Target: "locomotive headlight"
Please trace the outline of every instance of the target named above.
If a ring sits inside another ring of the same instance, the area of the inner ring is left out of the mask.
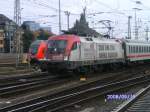
[[[64,56],[64,60],[68,61],[66,60],[68,60],[68,56]]]

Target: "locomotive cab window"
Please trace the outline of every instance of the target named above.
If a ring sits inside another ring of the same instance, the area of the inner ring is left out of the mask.
[[[77,48],[77,42],[75,42],[74,44],[73,42],[72,49],[72,50],[76,50]]]
[[[48,43],[48,47],[49,53],[55,53],[53,52],[58,53],[64,53],[67,45],[67,40],[50,40]]]

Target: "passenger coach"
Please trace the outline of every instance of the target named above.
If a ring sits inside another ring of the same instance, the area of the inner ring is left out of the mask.
[[[130,40],[125,40],[124,43],[125,43],[125,47],[124,50],[125,48],[126,60],[129,62],[134,62],[145,61],[149,61],[150,59],[150,42],[146,42]]]

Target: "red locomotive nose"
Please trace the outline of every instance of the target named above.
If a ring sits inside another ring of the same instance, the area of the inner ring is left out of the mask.
[[[50,38],[47,43],[47,49],[46,58],[50,60],[60,61],[61,60],[67,60],[69,57],[72,47],[74,43],[75,42],[80,41],[79,38],[73,35],[58,35],[60,36],[55,36]]]
[[[39,60],[44,58],[45,56],[46,45],[46,41],[41,40],[38,40],[34,41],[31,45],[29,49],[28,57],[29,59],[27,60],[32,60],[30,61],[35,60],[36,60],[36,62]]]

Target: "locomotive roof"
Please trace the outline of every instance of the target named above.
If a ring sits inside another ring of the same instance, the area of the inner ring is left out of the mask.
[[[150,42],[139,40],[133,40],[125,39],[127,40],[123,40],[127,43],[141,43],[146,44],[150,44]]]
[[[115,40],[117,39],[109,39],[98,37],[100,38],[90,37],[80,37],[81,41],[84,42],[91,42],[100,43],[98,42],[103,43],[117,43],[119,42]]]
[[[32,45],[30,46],[34,45],[38,45],[42,42],[47,42],[44,40],[36,40],[30,44]]]

